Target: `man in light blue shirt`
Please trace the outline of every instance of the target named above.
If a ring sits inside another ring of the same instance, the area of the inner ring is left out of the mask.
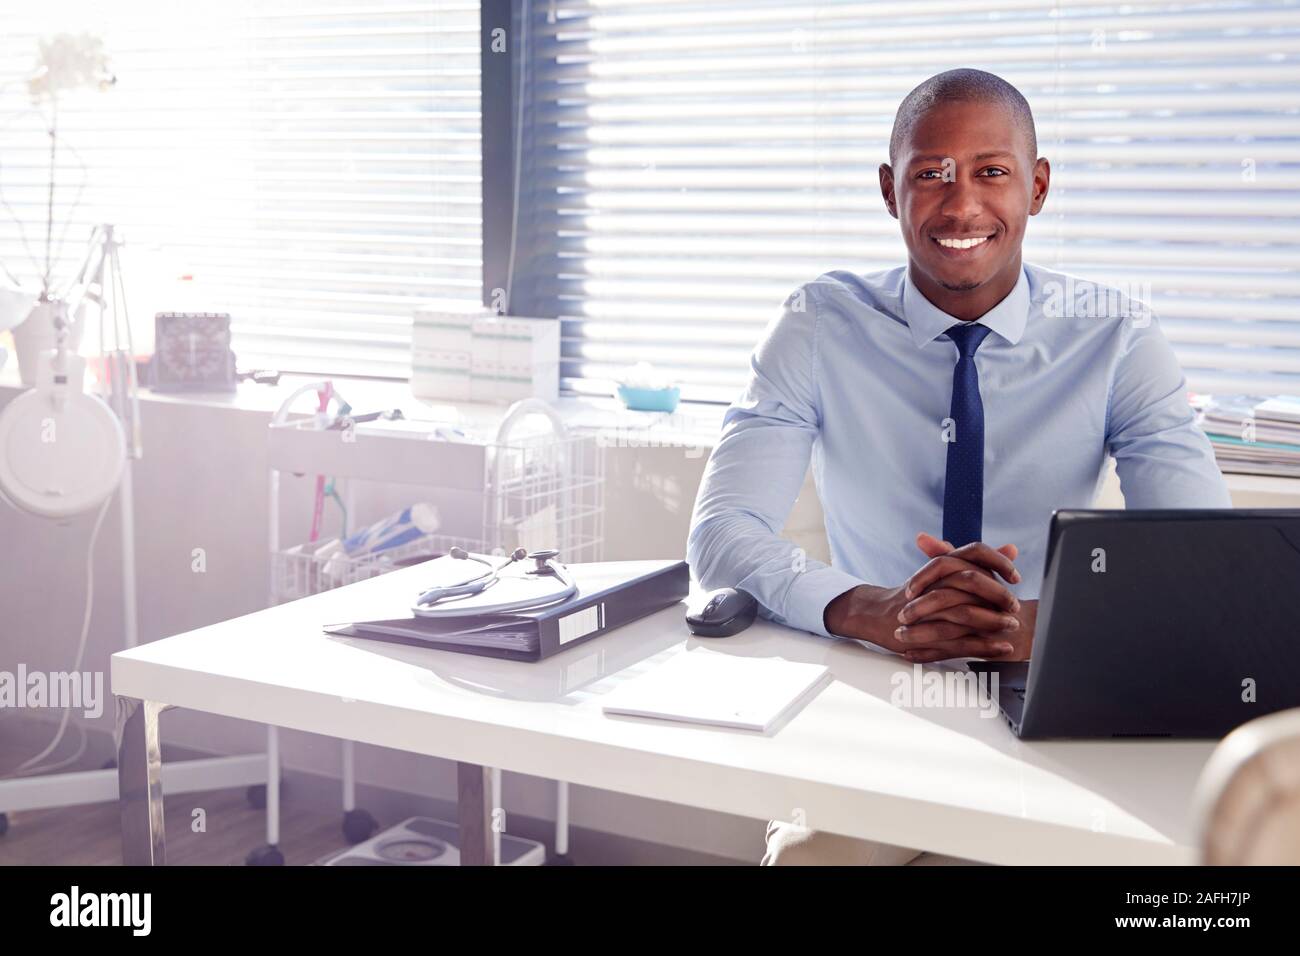
[[[1183,374],[1154,317],[1140,300],[1092,282],[1022,262],[1020,249],[1028,217],[1042,208],[1048,192],[1050,164],[1038,156],[1029,106],[1013,87],[988,72],[957,70],[935,76],[912,92],[900,107],[880,181],[886,208],[901,223],[909,264],[865,276],[833,271],[795,290],[752,354],[750,383],[729,409],[699,490],[688,540],[688,563],[704,588],[739,587],[755,596],[765,617],[817,634],[851,637],[919,662],[971,656],[1019,660],[1029,657],[1050,517],[1055,509],[1092,507],[1108,455],[1114,458],[1127,508],[1231,507],[1208,440],[1195,424]],[[809,560],[780,535],[811,459],[824,514],[832,564]],[[948,528],[965,540],[944,540]]]

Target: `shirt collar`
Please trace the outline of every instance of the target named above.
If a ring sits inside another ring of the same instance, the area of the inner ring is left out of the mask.
[[[908,266],[905,270],[905,282],[903,298],[903,315],[918,349],[942,335],[951,327],[962,321],[944,312],[928,300],[913,283]],[[1029,286],[1025,270],[1022,265],[1018,281],[1009,294],[989,311],[976,320],[1013,345],[1019,341],[1026,327],[1030,304]]]

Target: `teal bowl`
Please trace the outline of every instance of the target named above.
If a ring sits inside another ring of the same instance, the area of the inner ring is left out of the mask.
[[[617,395],[628,409],[634,410],[672,413],[676,409],[680,396],[680,387],[674,386],[669,388],[655,389],[631,387],[619,384],[617,388]]]

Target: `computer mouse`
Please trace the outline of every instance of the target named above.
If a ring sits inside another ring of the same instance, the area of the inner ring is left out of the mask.
[[[751,625],[756,617],[758,606],[756,599],[746,592],[735,588],[721,588],[710,593],[698,611],[688,611],[685,620],[694,635],[704,637],[725,637],[735,635]]]

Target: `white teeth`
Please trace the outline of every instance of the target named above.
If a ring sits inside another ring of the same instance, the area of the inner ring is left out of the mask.
[[[986,241],[988,237],[979,237],[981,238],[963,239],[939,239],[937,240],[940,245],[950,248],[963,249],[971,248]]]

